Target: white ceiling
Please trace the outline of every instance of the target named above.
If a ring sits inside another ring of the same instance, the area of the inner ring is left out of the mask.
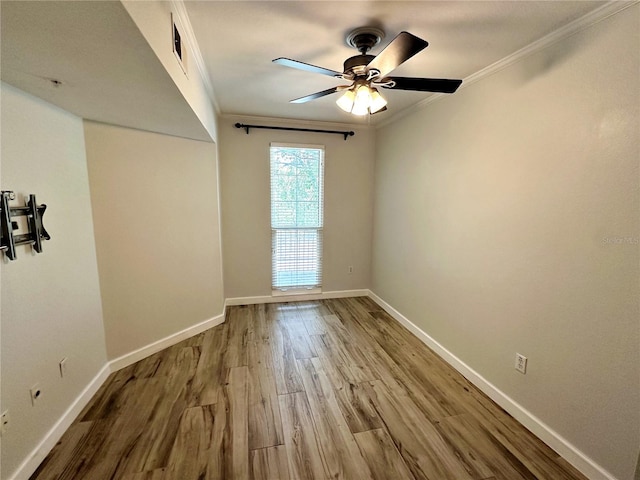
[[[338,93],[303,104],[290,104],[289,100],[346,83],[332,77],[309,73],[273,64],[272,60],[278,57],[287,57],[342,72],[343,61],[359,52],[345,44],[346,34],[354,28],[368,25],[381,26],[387,36],[371,53],[376,54],[403,29],[428,41],[430,46],[395,70],[392,75],[463,79],[601,6],[604,2],[582,1],[197,1],[187,0],[185,4],[193,30],[213,85],[217,102],[222,113],[342,122],[360,123],[370,121],[342,112],[335,104]],[[382,121],[426,98],[430,93],[390,90],[381,90],[389,102],[388,111],[371,117],[372,123]]]
[[[373,25],[384,28],[387,37],[371,53],[376,54],[401,31],[408,31],[428,41],[430,46],[394,71],[392,75],[464,79],[599,7],[606,2],[584,1],[259,1],[217,1],[173,0],[173,5],[188,16],[187,29],[191,28],[202,55],[220,113],[358,124],[384,121],[428,97],[428,93],[382,90],[389,101],[389,110],[366,119],[343,113],[335,104],[336,94],[304,104],[290,104],[289,100],[345,83],[331,77],[309,73],[273,64],[272,59],[282,56],[340,71],[345,59],[358,53],[343,42],[346,34],[355,27]],[[141,129],[206,140],[209,136],[121,3],[117,1],[47,1],[37,2],[0,0],[2,80],[84,118]],[[49,79],[59,79],[64,83],[56,87]]]

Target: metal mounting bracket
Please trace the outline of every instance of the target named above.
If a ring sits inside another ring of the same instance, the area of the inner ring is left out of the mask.
[[[30,195],[25,207],[11,207],[8,202],[15,199],[15,195],[13,191],[2,191],[0,202],[0,250],[11,260],[16,260],[16,246],[29,244],[38,253],[42,253],[42,240],[48,240],[51,238],[43,225],[43,216],[47,207],[45,204],[37,205],[35,194]],[[12,220],[13,217],[27,216],[28,232],[27,234],[14,235],[14,230],[18,230],[18,223]]]

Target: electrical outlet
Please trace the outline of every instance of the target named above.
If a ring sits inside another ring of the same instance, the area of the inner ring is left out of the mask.
[[[59,370],[61,378],[63,378],[67,376],[67,370],[68,358],[66,357],[59,362]]]
[[[3,435],[7,432],[9,425],[9,412],[10,411],[6,410],[1,414],[0,427],[0,434]]]
[[[32,405],[35,406],[38,401],[41,397],[42,395],[42,391],[38,384],[36,384],[31,387],[30,392],[31,399],[32,401]]]
[[[527,362],[527,357],[524,356],[516,352],[515,369],[518,371],[523,374],[526,374]]]

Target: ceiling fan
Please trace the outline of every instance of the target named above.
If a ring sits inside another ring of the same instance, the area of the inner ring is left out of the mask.
[[[369,50],[379,43],[385,33],[377,27],[359,27],[350,32],[346,39],[347,44],[357,49],[361,54],[348,58],[344,63],[344,72],[340,72],[282,57],[272,60],[277,64],[314,73],[318,73],[353,82],[349,85],[338,86],[292,100],[291,103],[303,103],[341,91],[345,92],[336,102],[339,107],[345,111],[357,115],[373,114],[386,110],[387,101],[378,92],[377,87],[389,89],[444,93],[455,93],[463,80],[404,77],[392,77],[386,76],[403,63],[427,47],[429,42],[404,31],[399,34],[376,56],[366,54]]]

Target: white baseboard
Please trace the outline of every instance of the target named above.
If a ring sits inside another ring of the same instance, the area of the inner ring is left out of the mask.
[[[373,300],[396,320],[404,326],[479,389],[505,410],[540,439],[591,480],[616,480],[615,476],[608,472],[521,405],[516,402],[460,359],[373,292],[369,291],[369,297]]]
[[[226,303],[222,313],[212,318],[173,334],[110,361],[109,364],[111,371],[116,371],[141,360],[149,356],[188,338],[196,335],[210,328],[214,327],[223,323],[225,318]]]
[[[360,289],[356,290],[350,290],[332,291],[308,294],[293,294],[289,295],[242,297],[226,298],[226,306],[249,305],[253,304],[270,303],[290,302],[303,301],[318,300],[336,298],[341,298],[365,296],[369,296],[369,290],[365,289]]]
[[[111,372],[108,364],[105,364],[93,379],[89,383],[80,394],[72,403],[54,425],[45,435],[38,445],[9,478],[9,480],[26,480],[31,476],[53,448],[83,409],[89,402],[108,377]]]

